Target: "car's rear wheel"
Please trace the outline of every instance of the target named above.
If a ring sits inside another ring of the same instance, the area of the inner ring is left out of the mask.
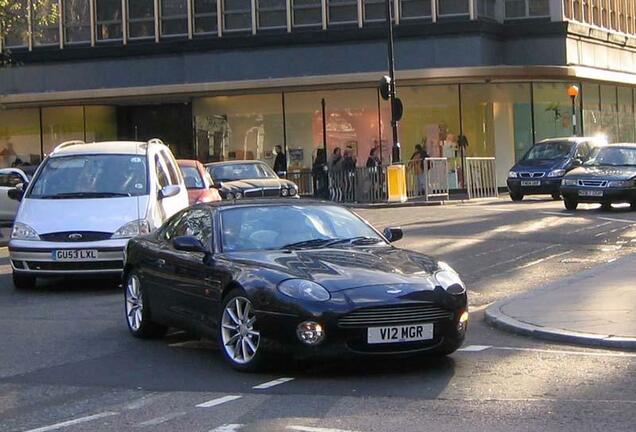
[[[15,272],[12,274],[13,284],[16,289],[34,289],[36,286],[36,281],[37,283],[36,277],[28,275],[16,273]]]
[[[636,210],[636,201],[632,201],[631,203],[630,201],[630,207],[632,211]]]
[[[564,205],[567,210],[576,210],[578,206],[578,202],[576,199],[568,198],[564,198]]]
[[[253,305],[244,292],[235,288],[224,298],[221,317],[219,321],[219,343],[222,354],[232,367],[241,371],[255,371],[262,367],[264,360],[264,356],[260,333],[257,328],[256,316]]]
[[[612,207],[611,203],[602,203],[601,205],[601,209],[604,211],[609,211],[613,208]]]
[[[516,193],[510,192],[510,196],[511,200],[516,202],[521,201],[523,200],[524,196],[524,195],[520,193]]]
[[[125,303],[126,321],[129,329],[132,335],[139,338],[145,338],[160,337],[166,334],[167,328],[152,321],[150,311],[147,300],[146,292],[142,285],[140,278],[135,272],[130,272],[127,276],[125,286]]]
[[[561,194],[559,192],[555,192],[551,194],[553,200],[560,200],[561,198]]]

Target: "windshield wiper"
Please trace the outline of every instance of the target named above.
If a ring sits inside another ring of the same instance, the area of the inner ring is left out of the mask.
[[[306,240],[288,244],[281,247],[281,249],[292,249],[299,248],[316,246],[320,246],[331,241],[331,239],[318,238],[316,239]]]
[[[357,236],[357,237],[337,239],[332,240],[322,246],[327,247],[332,246],[337,244],[348,243],[355,245],[365,245],[376,244],[382,241],[382,240],[376,237],[361,236]]]
[[[105,192],[70,192],[66,193],[61,193],[49,195],[44,195],[39,198],[46,199],[61,199],[84,198],[95,198],[118,197],[128,197],[133,196],[129,193]]]

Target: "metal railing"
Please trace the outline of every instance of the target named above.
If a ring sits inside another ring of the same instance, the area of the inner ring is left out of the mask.
[[[424,196],[426,200],[432,197],[448,197],[449,191],[448,172],[448,158],[427,158],[424,160],[419,159],[409,161],[406,165],[406,178],[407,196],[410,198]]]
[[[359,167],[349,170],[337,170],[328,172],[329,188],[329,199],[336,202],[353,203],[372,203],[385,201],[387,196],[386,183],[386,167]]]
[[[314,185],[313,176],[311,171],[291,171],[286,173],[286,178],[291,181],[295,183],[298,187],[298,191],[299,195],[306,196],[314,195]]]
[[[495,157],[468,157],[465,159],[466,179],[466,185],[469,199],[493,197],[498,197]]]

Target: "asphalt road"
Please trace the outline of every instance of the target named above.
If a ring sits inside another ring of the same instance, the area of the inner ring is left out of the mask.
[[[395,361],[389,360],[361,363],[277,364],[268,373],[240,374],[225,366],[212,342],[193,340],[183,333],[174,333],[162,340],[142,341],[130,337],[124,324],[122,294],[111,281],[51,282],[32,291],[18,292],[12,288],[5,248],[0,253],[0,431],[111,431],[134,430],[165,431],[290,431],[323,432],[346,431],[586,431],[590,430],[633,431],[636,420],[636,353],[586,349],[545,343],[500,332],[482,323],[483,306],[510,293],[533,289],[547,282],[629,253],[636,247],[636,213],[621,209],[603,213],[592,206],[574,214],[563,211],[559,202],[536,200],[515,204],[503,200],[486,203],[359,211],[376,226],[402,225],[406,238],[399,244],[439,256],[459,270],[469,286],[473,311],[465,349],[444,360]]]

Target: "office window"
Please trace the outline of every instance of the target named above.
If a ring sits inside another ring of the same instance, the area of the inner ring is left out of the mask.
[[[529,13],[528,15],[532,17],[544,17],[550,15],[550,9],[549,0],[526,0],[528,4],[528,9]]]
[[[328,18],[329,24],[336,24],[357,23],[357,0],[328,0]]]
[[[449,15],[469,15],[469,0],[438,0],[438,13],[440,16]]]
[[[363,10],[364,14],[363,16],[365,22],[385,22],[386,18],[386,13],[385,11],[386,7],[385,0],[363,0]],[[393,2],[390,3],[393,5]]]
[[[541,17],[546,17],[550,15],[549,0],[506,0],[505,7],[505,18],[512,18]]]
[[[59,44],[59,9],[57,0],[41,0],[37,2],[32,2],[32,8],[33,45],[37,46],[54,45]]]
[[[251,0],[223,0],[224,10],[224,30],[228,32],[241,31],[249,31],[252,27],[252,17]]]
[[[89,1],[85,0],[64,0],[63,3],[65,43],[77,43],[88,42],[91,40],[90,31],[90,10]]]
[[[153,38],[155,35],[155,26],[154,21],[155,17],[154,4],[154,0],[128,0],[128,33],[130,39],[134,39]]]
[[[505,18],[520,18],[526,16],[526,4],[525,0],[506,0],[505,7]]]
[[[487,18],[496,19],[496,0],[478,0],[478,16]]]
[[[166,36],[175,35],[187,35],[188,31],[188,21],[187,0],[161,0],[160,4],[161,28],[161,34]]]
[[[117,40],[122,38],[122,4],[121,0],[97,0],[96,5],[96,38],[98,41]]]
[[[299,27],[322,26],[322,7],[321,0],[292,0],[292,6],[293,12],[292,19],[294,27]]]
[[[432,14],[431,11],[431,0],[400,0],[400,12],[402,20],[409,19],[426,18],[430,18]]]
[[[286,28],[287,24],[286,7],[286,0],[257,0],[258,20],[258,29],[277,29]]]
[[[193,4],[194,26],[194,34],[216,33],[218,29],[217,18],[217,5],[216,0],[194,0]]]
[[[28,46],[29,33],[28,22],[28,0],[17,0],[13,7],[14,8],[9,8],[4,12],[6,15],[4,26],[6,31],[5,40],[5,45],[10,48],[15,47],[24,47]]]

